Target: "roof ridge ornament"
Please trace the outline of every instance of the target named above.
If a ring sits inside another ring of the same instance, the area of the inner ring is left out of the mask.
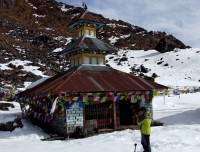
[[[85,11],[87,11],[88,8],[87,7],[86,3],[84,2],[83,1],[82,6]]]

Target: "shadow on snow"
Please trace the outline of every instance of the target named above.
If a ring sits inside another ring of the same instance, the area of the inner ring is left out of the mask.
[[[169,116],[159,119],[157,120],[164,123],[164,125],[187,125],[200,124],[200,108],[197,109],[193,110],[191,110],[187,111],[173,115]]]

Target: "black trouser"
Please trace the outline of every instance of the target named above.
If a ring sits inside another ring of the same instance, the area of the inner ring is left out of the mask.
[[[150,135],[142,135],[141,138],[141,143],[144,149],[144,152],[151,152],[150,139]]]

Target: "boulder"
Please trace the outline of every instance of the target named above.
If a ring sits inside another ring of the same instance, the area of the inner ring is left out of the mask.
[[[115,56],[111,56],[110,58],[109,56],[109,59],[113,59],[114,57]]]
[[[156,64],[159,65],[163,63],[165,61],[161,61]]]
[[[22,121],[21,123],[21,119],[22,118],[18,117],[13,121],[11,121],[4,123],[0,123],[0,131],[8,131],[12,132],[15,128],[22,128],[23,126]]]
[[[20,65],[16,68],[20,69],[24,69],[25,68],[21,65]]]
[[[0,110],[5,111],[9,111],[9,107],[14,108],[14,105],[10,103],[0,103]],[[0,94],[0,98],[2,98],[2,94]]]
[[[161,38],[159,42],[155,48],[155,50],[159,51],[159,52],[163,53],[167,50],[166,47],[166,42],[165,38]]]
[[[24,77],[25,81],[32,82],[36,81],[37,80],[42,78],[42,76],[35,75],[34,73],[30,72],[28,72]]]
[[[146,68],[142,65],[140,66],[141,72],[146,73],[148,73],[148,68]]]
[[[58,73],[50,69],[47,69],[44,73],[44,75],[53,76]]]
[[[0,69],[0,76],[2,76],[4,72],[2,72],[4,71]]]
[[[128,58],[127,57],[123,57],[118,61],[121,62],[128,61]]]
[[[14,64],[10,63],[9,62],[8,67],[15,69],[16,69],[16,66]]]
[[[154,78],[158,77],[159,76],[155,73],[153,73],[152,76]]]

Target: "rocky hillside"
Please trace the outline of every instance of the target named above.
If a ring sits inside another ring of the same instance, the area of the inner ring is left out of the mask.
[[[0,0],[0,64],[7,63],[16,59],[32,61],[31,65],[37,66],[45,75],[53,75],[65,69],[69,62],[64,58],[58,56],[58,55],[52,51],[59,48],[65,48],[72,38],[76,36],[74,31],[68,30],[66,27],[69,22],[75,17],[81,14],[84,10],[80,7],[76,7],[61,3],[59,3],[54,0]],[[98,38],[107,43],[109,43],[115,47],[121,49],[143,50],[156,49],[161,52],[165,52],[177,48],[186,48],[187,46],[173,36],[172,35],[168,35],[164,32],[160,32],[148,31],[142,28],[125,22],[120,20],[114,20],[106,18],[99,14],[95,14],[108,24],[98,31]],[[34,80],[39,78],[32,73],[25,71],[23,66],[18,67],[9,63],[9,69],[4,69],[0,68],[1,79],[5,80],[22,82],[28,79]]]

